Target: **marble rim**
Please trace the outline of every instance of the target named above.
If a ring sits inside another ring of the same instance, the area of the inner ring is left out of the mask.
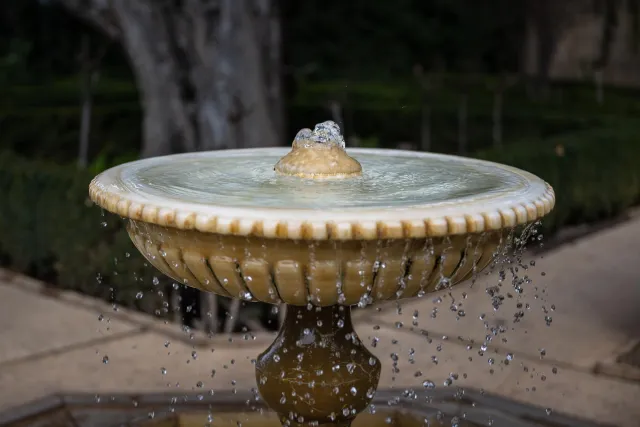
[[[462,161],[471,165],[475,164],[499,168],[524,178],[527,184],[524,189],[512,190],[470,200],[455,200],[407,207],[387,208],[351,208],[345,211],[305,209],[235,207],[181,202],[152,195],[146,196],[118,189],[115,184],[121,172],[126,168],[143,163],[149,165],[165,162],[168,157],[202,156],[220,153],[231,157],[254,154],[273,155],[285,155],[290,149],[282,147],[230,150],[180,154],[140,160],[114,167],[96,176],[90,184],[89,191],[92,201],[104,209],[125,218],[178,229],[221,234],[283,239],[326,240],[365,240],[407,238],[441,237],[506,229],[536,221],[549,213],[555,205],[555,195],[551,186],[533,174],[509,166],[487,161],[448,155],[400,150],[351,148],[347,151],[353,154],[369,154],[385,156],[407,156]]]

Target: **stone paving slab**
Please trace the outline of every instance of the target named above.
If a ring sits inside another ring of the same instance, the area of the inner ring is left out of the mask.
[[[419,389],[425,379],[434,382],[438,388],[449,387],[453,394],[459,388],[472,388],[540,407],[540,411],[551,410],[586,419],[622,427],[637,427],[640,413],[637,401],[640,396],[640,383],[628,382],[552,365],[543,360],[520,360],[517,356],[505,365],[505,355],[490,350],[480,357],[476,350],[466,350],[466,344],[453,340],[432,339],[430,343],[427,338],[417,333],[382,326],[374,335],[379,338],[377,346],[372,350],[383,362],[381,387],[392,387],[400,391],[410,388]],[[398,373],[391,373],[392,362],[389,356],[393,353],[398,354]],[[415,352],[415,363],[410,363],[409,354],[412,348]],[[444,383],[453,374],[458,374],[448,387]],[[438,364],[432,363],[431,356],[437,356]],[[492,366],[488,362],[489,357],[495,360]],[[416,371],[421,371],[421,376],[415,377]],[[369,339],[362,331],[362,339]]]
[[[101,328],[98,319],[98,314],[89,312],[82,308],[78,308],[34,292],[27,292],[19,287],[5,286],[0,286],[0,344],[0,366],[9,362],[61,350],[81,343],[98,342],[106,338],[121,336],[137,329],[137,325],[124,321],[115,320],[110,322],[109,329]]]
[[[100,395],[121,392],[143,392],[165,390],[183,390],[188,391],[201,390],[206,394],[210,389],[219,390],[233,388],[232,380],[237,381],[235,387],[246,389],[255,386],[254,369],[250,361],[263,349],[262,345],[253,347],[235,348],[225,345],[213,352],[196,348],[180,341],[174,341],[166,348],[167,337],[155,332],[146,332],[117,340],[74,349],[67,352],[13,366],[9,369],[0,369],[0,411],[25,401],[55,393],[62,389],[75,392],[91,392]],[[197,359],[192,358],[192,351],[197,351]],[[106,364],[102,362],[105,355],[110,361]],[[215,377],[211,378],[212,369],[216,370]],[[201,380],[202,387],[197,386]]]

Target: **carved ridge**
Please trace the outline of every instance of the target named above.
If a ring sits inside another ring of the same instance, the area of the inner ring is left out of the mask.
[[[301,262],[283,259],[290,267],[289,274],[301,274],[303,288],[291,291],[291,284],[276,272],[277,264],[265,258],[252,256],[244,260],[218,253],[213,254],[206,250],[184,250],[178,245],[172,245],[170,240],[161,242],[146,238],[135,229],[131,229],[130,234],[137,246],[144,245],[141,251],[154,266],[180,283],[227,297],[232,297],[254,302],[259,301],[273,304],[284,303],[302,306],[310,302],[319,306],[338,304],[347,305],[356,305],[363,296],[374,302],[410,298],[437,290],[444,277],[454,285],[481,271],[493,260],[495,250],[500,244],[495,238],[485,242],[479,235],[475,241],[451,242],[445,247],[447,253],[443,253],[443,243],[436,244],[433,255],[424,253],[429,244],[425,243],[422,250],[418,249],[409,254],[408,247],[397,253],[382,251],[368,267],[364,258],[356,259],[349,257],[330,262],[327,272],[336,271],[336,284],[340,281],[340,286],[315,285],[316,280],[326,281],[326,272],[313,278],[311,261]],[[243,268],[247,259],[265,266],[249,272],[252,282],[250,286]],[[193,270],[189,263],[193,264],[195,257],[201,259],[207,272]],[[380,265],[387,263],[389,271],[380,272]],[[218,286],[206,282],[207,275],[216,281]],[[356,269],[371,268],[370,273],[362,274]],[[345,294],[346,300],[339,296]],[[314,285],[321,291],[313,289]],[[407,286],[413,281],[411,288]],[[283,293],[282,289],[290,289]]]
[[[227,235],[250,236],[280,239],[288,239],[290,235],[303,236],[309,240],[370,240],[385,239],[389,237],[411,239],[429,237],[441,237],[501,230],[536,221],[550,212],[555,205],[555,194],[552,188],[547,184],[544,192],[527,202],[518,201],[509,206],[484,211],[476,210],[454,216],[423,218],[422,226],[418,226],[418,221],[409,221],[401,219],[390,221],[378,220],[372,230],[366,223],[355,221],[340,222],[319,220],[302,222],[298,221],[288,222],[284,220],[267,222],[261,219],[240,218],[206,215],[188,211],[181,211],[151,204],[143,204],[131,201],[103,188],[96,177],[90,184],[89,192],[91,200],[106,210],[134,220],[185,230],[193,229],[203,232]],[[241,222],[247,225],[242,227],[232,226]]]

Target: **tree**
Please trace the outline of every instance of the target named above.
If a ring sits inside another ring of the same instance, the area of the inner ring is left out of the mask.
[[[78,166],[82,168],[87,167],[89,160],[89,144],[91,121],[93,102],[93,87],[99,77],[99,71],[100,63],[107,51],[108,44],[104,44],[95,56],[93,56],[90,47],[90,38],[85,35],[82,38],[82,49],[78,59],[80,64],[82,77],[81,78],[81,107],[80,130],[78,157]]]
[[[280,70],[281,40],[277,0],[58,0],[72,12],[95,25],[111,38],[119,42],[127,54],[137,82],[144,111],[142,156],[147,157],[186,151],[278,145],[282,141],[283,125],[283,106],[281,94]]]

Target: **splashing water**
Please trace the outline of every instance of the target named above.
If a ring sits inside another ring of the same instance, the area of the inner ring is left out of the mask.
[[[297,134],[295,138],[295,142],[299,142],[305,145],[309,142],[328,144],[326,143],[332,143],[337,145],[343,149],[345,149],[345,141],[338,125],[332,121],[326,121],[315,125],[313,132],[307,128],[301,129]]]

